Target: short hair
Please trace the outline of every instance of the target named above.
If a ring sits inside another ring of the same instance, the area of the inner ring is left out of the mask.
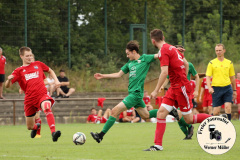
[[[173,45],[177,48],[183,48],[183,49],[185,48],[181,45]]]
[[[163,40],[163,31],[162,31],[159,29],[155,29],[151,31],[150,34],[151,39],[153,39],[158,42]]]
[[[60,72],[65,72],[65,70],[64,69],[60,69],[59,73]]]
[[[216,44],[216,46],[222,46],[224,50],[225,48],[224,44],[218,43],[220,44]]]
[[[89,111],[96,110],[95,108],[91,108],[91,110]]]
[[[33,51],[28,47],[24,46],[20,48],[19,51],[19,55],[22,55],[23,56],[26,50],[27,51]]]
[[[128,51],[132,51],[135,50],[138,54],[139,50],[139,43],[137,41],[133,40],[131,41],[129,41],[126,47],[126,49],[130,50]]]

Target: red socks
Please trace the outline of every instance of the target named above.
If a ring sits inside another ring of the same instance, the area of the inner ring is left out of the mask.
[[[37,130],[38,128],[38,127],[35,122],[33,129],[31,130]]]
[[[206,119],[206,118],[211,117],[211,115],[203,113],[195,115],[193,115],[193,124],[198,123],[200,123]]]
[[[49,127],[51,131],[51,133],[55,132],[55,120],[52,112],[51,109],[46,109],[44,112],[46,116]]]
[[[39,119],[35,119],[35,123],[40,123],[40,126],[41,124],[41,118],[37,118]],[[37,134],[40,135],[41,128],[41,125],[38,130],[37,129]]]
[[[166,128],[166,119],[161,119],[157,118],[157,122],[155,134],[155,139],[154,141],[155,145],[159,145],[162,146],[162,142],[164,133]]]

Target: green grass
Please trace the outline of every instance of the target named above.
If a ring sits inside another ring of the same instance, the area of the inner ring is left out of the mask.
[[[165,132],[163,144],[164,150],[160,152],[145,152],[141,150],[148,148],[151,145],[153,145],[156,124],[150,123],[126,124],[115,124],[112,128],[106,135],[100,144],[96,143],[89,134],[92,131],[100,131],[104,124],[57,124],[57,129],[62,130],[62,135],[57,143],[52,143],[49,127],[45,124],[42,125],[42,138],[38,139],[30,139],[30,131],[26,130],[26,126],[21,125],[15,126],[0,126],[0,159],[7,160],[22,160],[50,160],[54,159],[75,160],[87,160],[91,159],[98,160],[116,160],[114,159],[123,160],[130,159],[135,160],[147,159],[152,160],[159,159],[163,160],[167,159],[180,160],[182,159],[187,160],[198,160],[209,159],[213,160],[218,159],[225,160],[234,160],[239,159],[240,153],[240,137],[238,135],[235,143],[235,144],[231,150],[222,155],[211,155],[202,150],[197,141],[196,134],[193,135],[193,140],[183,141],[184,136],[180,130],[177,123],[167,123],[167,127]],[[86,134],[87,140],[85,144],[81,146],[76,146],[72,141],[73,134],[79,131]],[[233,121],[237,134],[237,136],[240,132],[240,121]],[[199,124],[195,124],[195,133],[196,133]]]

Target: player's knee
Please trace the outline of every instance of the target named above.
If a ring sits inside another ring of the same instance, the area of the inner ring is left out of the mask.
[[[27,125],[27,129],[30,130],[32,130],[34,126],[32,125]]]
[[[49,111],[51,111],[51,102],[49,101],[45,101],[47,102],[43,102],[42,108],[44,112]]]

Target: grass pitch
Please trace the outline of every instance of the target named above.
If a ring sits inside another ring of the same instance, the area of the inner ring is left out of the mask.
[[[100,144],[97,143],[91,138],[90,131],[97,132],[101,131],[103,124],[56,124],[57,129],[61,130],[62,135],[56,143],[52,142],[50,131],[47,124],[43,124],[41,133],[42,137],[39,139],[30,139],[30,131],[28,131],[24,125],[12,126],[0,126],[0,159],[7,160],[76,160],[129,160],[127,159],[136,160],[155,160],[159,159],[164,160],[168,159],[179,160],[198,160],[209,159],[213,160],[217,159],[226,160],[237,160],[240,156],[240,138],[238,135],[240,132],[240,121],[232,121],[235,127],[237,134],[237,138],[235,143],[231,150],[222,155],[211,155],[202,150],[197,141],[196,132],[199,124],[194,124],[195,130],[194,128],[195,133],[192,140],[183,141],[184,135],[180,130],[177,123],[167,123],[166,131],[164,137],[163,144],[164,150],[159,152],[144,152],[143,150],[153,145],[156,124],[150,123],[141,123],[133,124],[129,123],[119,124],[115,124],[106,135]],[[72,135],[77,132],[84,132],[87,138],[85,145],[75,145],[72,141]]]

